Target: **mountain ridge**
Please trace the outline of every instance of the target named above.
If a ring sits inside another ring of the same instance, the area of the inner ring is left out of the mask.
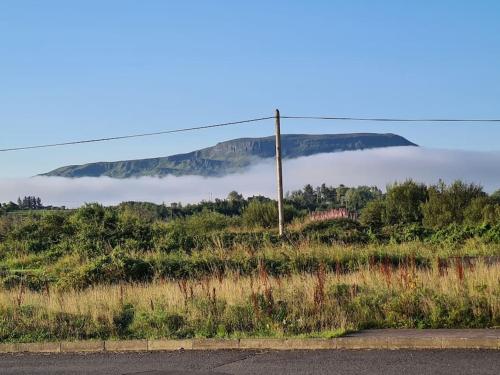
[[[123,178],[149,176],[157,176],[161,177],[169,175],[181,176],[186,175],[219,176],[242,171],[258,160],[275,156],[275,140],[274,136],[255,138],[239,138],[221,142],[213,146],[185,153],[162,157],[106,162],[95,162],[86,164],[64,166],[40,175],[43,176],[53,176],[73,178],[106,176],[116,178]],[[284,159],[289,159],[323,153],[359,150],[385,147],[406,146],[418,146],[397,134],[390,133],[351,133],[347,134],[282,134],[282,155]]]

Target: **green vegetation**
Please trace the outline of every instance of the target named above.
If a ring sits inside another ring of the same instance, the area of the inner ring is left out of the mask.
[[[256,337],[317,336],[328,337],[350,330],[366,328],[473,328],[498,326],[500,322],[499,285],[500,265],[487,266],[477,262],[474,267],[466,267],[459,261],[446,272],[438,263],[428,269],[419,269],[410,264],[396,269],[384,264],[365,267],[355,272],[343,274],[328,273],[320,266],[314,274],[277,277],[269,275],[264,266],[260,266],[257,274],[243,277],[237,274],[219,275],[198,280],[184,279],[178,281],[158,280],[146,283],[125,283],[65,291],[49,290],[35,292],[20,288],[1,291],[0,296],[0,341],[30,341],[125,338]]]
[[[13,203],[3,204],[0,214],[0,341],[22,341],[89,338],[199,337],[323,335],[366,327],[491,327],[500,324],[500,267],[496,262],[500,253],[500,193],[487,194],[478,186],[457,181],[449,186],[441,182],[431,187],[408,181],[390,186],[385,194],[375,187],[307,187],[286,195],[287,232],[283,239],[276,232],[276,202],[264,197],[244,198],[234,191],[226,199],[186,206],[127,202],[112,208],[90,203],[74,210],[44,208],[39,199],[26,197],[27,207]],[[308,217],[308,212],[346,207],[360,215],[359,222],[346,219],[314,221]]]

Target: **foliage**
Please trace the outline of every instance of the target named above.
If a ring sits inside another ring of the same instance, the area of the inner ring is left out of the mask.
[[[428,187],[410,180],[389,186],[386,195],[372,187],[322,186],[315,188],[310,185],[287,196],[285,208],[286,232],[282,238],[277,235],[277,203],[265,197],[246,198],[232,191],[227,198],[192,205],[127,202],[109,208],[92,202],[74,210],[57,209],[21,210],[15,202],[2,205],[0,220],[0,341],[41,341],[46,340],[167,337],[212,337],[322,335],[365,327],[488,327],[500,324],[498,300],[498,265],[483,265],[476,257],[488,256],[497,257],[500,253],[500,193],[486,195],[479,186],[458,181],[450,185],[442,183]],[[341,206],[360,213],[360,222],[346,219],[315,221],[307,217],[308,212]]]
[[[331,220],[312,222],[305,225],[302,230],[302,233],[307,236],[311,240],[315,240],[322,243],[348,243],[346,244],[363,243],[368,242],[368,237],[360,224],[349,219],[340,219],[338,220]]]
[[[299,210],[315,211],[316,210],[325,210],[333,208],[345,207],[352,211],[359,211],[364,208],[369,201],[380,198],[383,193],[376,187],[361,186],[350,188],[343,185],[337,187],[329,186],[324,184],[315,188],[309,184],[301,190],[293,191],[287,195],[286,202]]]
[[[368,203],[362,211],[360,217],[360,223],[372,230],[378,230],[382,228],[384,224],[386,205],[384,200],[375,200]]]
[[[278,220],[278,210],[276,205],[272,202],[266,202],[252,201],[248,205],[243,212],[242,217],[243,222],[246,226],[250,227],[254,227],[271,228],[275,226]]]
[[[482,197],[486,196],[481,187],[474,184],[467,184],[460,181],[456,181],[449,186],[442,182],[428,188],[428,192],[429,196],[427,201],[422,205],[423,219],[423,223],[426,227],[434,229],[440,229],[454,223],[459,225],[464,222],[466,210],[473,200]]]
[[[215,337],[275,337],[335,335],[350,330],[369,328],[480,328],[495,327],[500,323],[499,286],[498,282],[500,266],[477,263],[471,267],[455,261],[443,271],[443,265],[435,262],[427,269],[421,270],[410,264],[395,268],[385,262],[379,266],[367,265],[349,274],[339,272],[331,273],[321,267],[312,273],[287,275],[286,280],[269,274],[267,266],[261,266],[257,276],[228,275],[222,278],[216,274],[202,280],[163,281],[146,284],[104,285],[85,291],[71,291],[33,292],[18,290],[0,291],[0,342],[123,338],[122,339]]]
[[[17,207],[22,210],[24,209],[31,210],[36,210],[43,209],[44,207],[39,197],[31,196],[26,196],[22,198],[24,199],[18,198],[17,205]]]
[[[395,184],[388,187],[385,199],[385,212],[383,216],[383,220],[385,225],[402,224],[408,224],[420,222],[422,219],[422,214],[421,205],[427,200],[427,188],[425,185],[416,183],[412,180],[408,180],[400,184]]]
[[[10,289],[22,286],[32,290],[43,290],[54,285],[63,288],[86,288],[90,286],[123,282],[148,282],[157,277],[177,279],[194,277],[201,278],[213,272],[250,274],[257,271],[260,263],[266,264],[272,274],[285,275],[297,272],[314,272],[322,261],[328,270],[341,269],[351,271],[370,261],[359,248],[356,255],[318,255],[315,251],[307,250],[302,254],[281,250],[307,247],[313,249],[324,246],[350,246],[419,243],[446,257],[473,242],[478,249],[467,248],[469,253],[482,252],[496,256],[500,237],[500,206],[493,196],[487,196],[480,187],[457,182],[451,185],[439,184],[428,188],[412,181],[390,185],[385,195],[380,195],[377,189],[364,187],[352,188],[341,186],[335,188],[324,185],[317,188],[310,186],[290,196],[285,207],[285,219],[289,224],[285,236],[280,239],[276,231],[277,213],[276,201],[262,197],[244,198],[236,192],[231,192],[227,199],[193,205],[157,205],[150,203],[128,202],[109,208],[98,204],[88,204],[74,210],[23,211],[22,215],[10,213],[0,217],[0,284]],[[303,207],[315,208],[341,203],[352,204],[369,196],[373,198],[361,211],[359,222],[347,220],[310,221]],[[430,211],[436,216],[451,207],[435,226],[430,224]],[[390,257],[396,262],[406,260],[394,254]],[[440,223],[449,220],[449,211],[454,219],[446,225]],[[303,197],[308,203],[301,203],[299,197]],[[430,262],[430,254],[422,262]]]

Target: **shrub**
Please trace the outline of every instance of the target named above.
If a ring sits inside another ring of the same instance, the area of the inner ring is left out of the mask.
[[[242,218],[244,225],[251,228],[254,227],[271,228],[276,226],[278,221],[278,211],[277,206],[275,202],[260,202],[255,200],[250,202],[250,204],[243,210]]]
[[[185,318],[181,315],[177,313],[167,311],[163,308],[156,308],[151,311],[142,311],[137,314],[136,315],[130,329],[135,334],[133,336],[155,338],[165,337],[176,338],[184,338],[193,336],[192,330],[188,326]]]
[[[476,228],[470,227],[466,227],[456,224],[452,224],[437,231],[430,237],[429,241],[436,244],[443,243],[452,244],[452,245],[464,243],[467,240],[474,237],[476,234]]]
[[[45,290],[48,286],[53,280],[43,273],[12,272],[14,273],[10,273],[3,278],[2,283],[3,287],[8,290],[20,287],[25,287],[32,291],[40,291]]]
[[[72,224],[78,229],[72,239],[75,247],[80,254],[89,258],[109,253],[118,243],[119,238],[117,230],[118,218],[115,210],[105,208],[101,205],[97,204],[87,204],[77,210],[70,218]]]
[[[366,243],[368,240],[368,236],[363,227],[358,222],[348,219],[333,219],[335,220],[315,221],[306,224],[302,229],[302,233],[312,240],[318,241],[322,243],[330,243],[337,242],[349,244],[356,243]]]
[[[442,182],[436,185],[432,186],[428,189],[429,196],[427,201],[422,205],[423,219],[423,224],[427,227],[433,229],[441,229],[451,224],[462,224],[464,220],[465,211],[474,199],[482,197],[486,195],[480,186],[473,184],[466,184],[460,181],[456,181],[449,186]]]
[[[420,223],[411,223],[413,224],[387,226],[382,229],[382,235],[386,238],[395,243],[401,243],[418,241],[422,241],[431,236],[434,232],[424,228]]]
[[[216,231],[219,231],[224,229],[231,224],[231,219],[228,217],[222,214],[204,209],[202,212],[194,214],[184,220],[188,231],[192,234],[204,234]]]
[[[74,228],[68,223],[66,215],[59,213],[50,213],[40,216],[31,215],[17,224],[8,234],[8,238],[17,241],[22,242],[28,252],[39,253],[47,250],[61,241],[74,233]]]
[[[100,283],[117,283],[122,281],[137,282],[141,282],[150,281],[154,275],[154,268],[152,264],[144,260],[133,257],[117,249],[111,254],[102,256],[89,263],[85,264],[74,271],[66,275],[59,281],[59,285],[64,288],[85,288]]]

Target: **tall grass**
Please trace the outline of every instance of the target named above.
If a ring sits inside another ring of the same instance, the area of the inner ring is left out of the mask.
[[[48,288],[39,292],[30,291],[22,285],[17,288],[0,291],[0,341],[21,341],[94,338],[195,337],[322,335],[343,330],[370,327],[450,327],[457,328],[488,327],[500,325],[500,265],[487,265],[480,262],[471,266],[457,259],[454,265],[443,269],[437,262],[428,268],[418,268],[409,263],[396,268],[390,263],[367,265],[351,273],[327,272],[322,265],[313,273],[288,275],[281,277],[271,276],[262,261],[257,272],[244,276],[238,273],[209,275],[200,279],[168,280],[157,279],[150,283],[126,283],[111,285],[97,285],[81,290],[61,290]]]

